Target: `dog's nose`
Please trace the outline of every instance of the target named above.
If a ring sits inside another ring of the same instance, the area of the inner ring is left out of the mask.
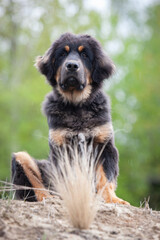
[[[66,66],[67,71],[71,72],[75,72],[79,70],[79,66],[78,62],[74,62],[70,61],[65,64]]]

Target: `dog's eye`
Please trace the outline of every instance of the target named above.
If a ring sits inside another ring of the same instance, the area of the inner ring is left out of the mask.
[[[81,54],[81,55],[83,58],[87,58],[87,56],[86,52],[83,51]]]
[[[61,53],[61,57],[63,57],[67,56],[67,52],[65,51],[64,51]]]

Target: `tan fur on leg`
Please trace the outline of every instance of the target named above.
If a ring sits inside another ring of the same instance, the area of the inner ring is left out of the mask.
[[[108,140],[110,139],[113,134],[113,127],[111,122],[107,122],[106,124],[93,128],[92,133],[92,134],[94,138],[94,142],[99,143],[103,143]]]
[[[49,132],[49,140],[51,143],[55,143],[58,147],[59,146],[63,145],[65,141],[65,137],[67,133],[67,130],[65,129],[61,129],[53,130],[55,129],[50,129]]]
[[[38,201],[42,201],[44,197],[45,198],[50,197],[52,196],[44,190],[38,190],[38,188],[42,189],[46,189],[45,188],[42,182],[41,174],[38,168],[38,167],[34,161],[28,153],[24,152],[17,152],[19,153],[14,153],[15,157],[16,157],[16,161],[22,166],[25,173],[32,186],[33,186],[34,190],[37,200]]]
[[[97,180],[99,180],[97,186],[97,192],[101,194],[102,192],[102,197],[103,197],[106,203],[116,203],[129,205],[129,203],[117,197],[115,193],[116,185],[116,184],[112,182],[108,182],[108,180],[107,179],[104,171],[102,166],[103,165],[99,166],[98,170],[96,171],[98,171],[98,175],[99,179]]]

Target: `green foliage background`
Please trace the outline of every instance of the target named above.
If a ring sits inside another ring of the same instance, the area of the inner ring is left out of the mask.
[[[48,143],[48,128],[46,119],[41,113],[41,104],[46,93],[52,90],[34,67],[34,60],[37,55],[43,55],[53,41],[61,34],[67,31],[75,33],[88,33],[97,38],[102,44],[105,50],[115,63],[118,72],[103,86],[112,99],[112,114],[116,143],[120,153],[120,173],[118,184],[117,194],[137,207],[144,198],[150,196],[151,208],[160,209],[160,127],[159,121],[160,117],[160,49],[160,4],[156,1],[135,1],[131,0],[121,1],[98,0],[94,1],[88,0],[47,0],[43,1],[33,0],[2,0],[0,4],[0,98],[0,179],[5,180],[10,178],[10,161],[12,152],[25,150],[38,159],[47,158],[49,150]]]

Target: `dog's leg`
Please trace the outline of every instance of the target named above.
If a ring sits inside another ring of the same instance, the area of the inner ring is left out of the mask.
[[[99,167],[98,178],[97,190],[98,192],[102,192],[102,195],[104,199],[107,203],[114,203],[125,204],[129,204],[129,203],[117,197],[115,193],[116,187],[117,178],[119,169],[118,168],[118,161],[119,155],[118,157],[118,152],[114,144],[114,141],[112,137],[107,143],[105,147],[102,143],[99,143],[100,150],[101,149],[104,147],[104,149],[101,156],[100,157],[101,161],[101,165]]]
[[[49,141],[50,145],[55,145],[60,147],[61,146],[65,143],[65,137],[67,133],[68,132],[64,129],[56,129],[56,130],[52,128],[49,130]]]
[[[109,182],[103,169],[103,166],[101,165],[98,170],[98,175],[97,192],[100,194],[102,194],[102,196],[104,199],[106,203],[115,203],[124,204],[128,205],[129,203],[117,197],[115,193],[116,185],[117,184],[113,182]]]
[[[37,161],[32,158],[28,153],[24,152],[17,152],[19,153],[14,153],[12,159],[12,180],[13,184],[17,185],[30,187],[35,189],[29,189],[16,190],[16,198],[19,199],[23,199],[27,201],[42,201],[43,199],[51,196],[45,188],[47,185],[47,178],[44,177],[46,176],[42,176],[42,174],[44,167],[45,163],[40,163],[40,161]]]

